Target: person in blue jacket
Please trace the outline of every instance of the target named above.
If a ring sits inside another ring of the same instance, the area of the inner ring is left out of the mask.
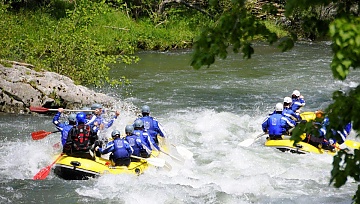
[[[349,123],[341,130],[337,130],[331,129],[330,135],[328,140],[326,140],[326,136],[328,129],[327,131],[329,124],[329,118],[327,117],[325,117],[322,123],[322,125],[319,131],[320,133],[320,137],[323,138],[324,138],[323,144],[322,145],[326,147],[331,146],[333,146],[336,142],[341,145],[342,144],[344,143],[348,135],[350,134],[352,126],[351,123]],[[336,137],[341,139],[337,140],[333,137],[338,136]]]
[[[63,108],[58,108],[58,111],[53,118],[53,123],[56,127],[61,133],[61,142],[63,147],[66,143],[66,142],[68,135],[70,129],[77,124],[76,121],[76,114],[70,114],[68,118],[68,122],[60,122],[60,117],[64,110]]]
[[[81,112],[84,112],[86,115],[86,123],[87,123],[93,118],[93,114],[91,110],[92,109],[88,107],[84,107],[80,110],[84,110]]]
[[[86,115],[84,112],[80,112],[75,115],[77,116],[76,117],[77,125],[75,125],[69,130],[67,139],[65,144],[63,147],[63,153],[65,153],[70,156],[72,156],[84,158],[93,159],[92,155],[89,151],[91,147],[98,138],[96,128],[95,130],[90,127],[90,125],[85,125],[86,119]]]
[[[120,131],[116,130],[113,130],[111,134],[113,141],[111,141],[106,145],[105,149],[103,149],[98,146],[95,149],[95,151],[99,151],[102,154],[106,154],[110,152],[111,152],[110,159],[115,165],[116,166],[129,166],[131,159],[130,160],[132,153],[133,155],[133,150],[129,143],[124,139],[126,138],[120,138]]]
[[[107,129],[108,128],[112,126],[114,121],[115,121],[120,114],[120,111],[117,110],[115,113],[115,117],[114,115],[109,121],[106,121],[103,117],[104,112],[103,107],[101,104],[98,104],[96,103],[91,106],[91,110],[94,110],[94,113],[91,119],[87,121],[86,125],[95,126],[97,126],[99,130]]]
[[[162,136],[160,137],[165,137],[164,131],[161,128],[158,121],[154,118],[150,116],[150,107],[146,105],[145,104],[142,108],[142,117],[140,118],[139,119],[143,121],[144,125],[144,128],[146,131],[156,143],[157,144],[159,144],[157,136],[158,135]]]
[[[296,114],[300,114],[300,107],[301,109],[304,105],[305,107],[305,101],[304,97],[300,94],[300,91],[296,90],[294,90],[291,97],[292,99],[292,103],[291,108]]]
[[[319,110],[318,110],[316,111],[315,112],[316,116],[316,120],[313,124],[315,128],[316,132],[312,134],[307,134],[306,138],[302,141],[308,143],[316,147],[321,148],[327,150],[334,151],[335,149],[335,144],[337,141],[332,137],[338,136],[338,138],[342,138],[338,141],[338,144],[343,144],[349,134],[351,130],[351,123],[349,123],[345,126],[343,130],[339,131],[336,131],[333,129],[330,130],[330,136],[329,134],[327,135],[328,128],[329,124],[329,118],[325,116],[323,111]]]
[[[288,125],[288,128],[290,128],[286,131],[289,133],[293,132],[292,131],[295,127],[301,120],[301,119],[300,115],[296,114],[290,107],[292,103],[292,99],[290,97],[286,97],[284,98],[283,107],[283,113],[282,111],[283,116],[287,118],[288,120],[292,125]]]
[[[284,108],[283,113],[283,115],[290,119],[295,123],[300,122],[301,119],[300,116],[295,113],[291,108],[292,103],[292,99],[289,97],[284,97],[283,108]]]
[[[144,125],[142,120],[139,119],[135,120],[135,121],[133,125],[134,127],[134,134],[141,138],[141,143],[146,146],[144,147],[146,148],[148,152],[148,150],[153,150],[154,148],[160,151],[160,148],[153,139],[146,131],[144,128]]]
[[[286,131],[288,126],[287,122],[287,118],[282,115],[283,108],[283,104],[281,103],[277,103],[275,107],[275,112],[271,114],[266,118],[262,124],[262,129],[264,132],[269,134],[269,138],[272,140],[281,140],[283,134],[286,134]]]
[[[144,147],[141,141],[140,137],[135,134],[134,133],[134,129],[133,125],[127,125],[125,128],[126,140],[130,145],[133,149],[133,155],[140,157],[144,157],[146,158],[150,156],[151,150],[149,153],[146,151],[146,147]],[[131,161],[139,161],[139,159],[133,158],[131,158]]]

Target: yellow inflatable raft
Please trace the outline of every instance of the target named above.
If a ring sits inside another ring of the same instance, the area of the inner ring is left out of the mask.
[[[137,162],[131,162],[128,167],[124,166],[112,166],[111,161],[103,158],[95,156],[94,159],[81,158],[64,155],[55,163],[54,172],[58,177],[67,180],[85,180],[91,177],[96,177],[105,174],[128,174],[139,175],[143,173],[148,167],[154,165],[154,161],[156,166],[158,166],[157,163],[161,163],[158,165],[163,165],[162,162],[163,161],[156,158],[144,158]],[[151,155],[157,156],[160,152],[155,152]]]
[[[292,140],[287,139],[281,140],[269,140],[269,139],[265,142],[265,146],[270,147],[276,148],[283,152],[288,151],[292,153],[296,153],[301,154],[309,153],[324,154],[324,153],[333,155],[337,152],[335,151],[333,151],[321,149],[314,146],[308,143],[302,142],[298,142],[298,143],[294,145],[294,141]]]

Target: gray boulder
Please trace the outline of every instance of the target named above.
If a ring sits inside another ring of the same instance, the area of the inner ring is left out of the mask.
[[[116,99],[114,98],[102,93],[97,93],[81,85],[75,85],[71,79],[53,72],[43,71],[45,72],[37,72],[24,66],[14,65],[11,67],[5,67],[0,64],[0,112],[13,113],[30,113],[29,106],[40,106],[48,108],[53,108],[62,107],[68,109],[78,109],[84,106],[88,106],[94,103],[100,103],[107,107],[112,106]]]

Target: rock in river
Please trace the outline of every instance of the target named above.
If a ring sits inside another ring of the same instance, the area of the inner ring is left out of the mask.
[[[5,67],[0,64],[0,112],[13,113],[30,113],[29,106],[40,106],[48,108],[54,108],[61,107],[69,109],[74,109],[94,103],[100,103],[106,106],[110,106],[115,102],[114,98],[102,93],[98,93],[86,87],[79,85],[75,85],[71,79],[53,72],[44,71],[42,72],[38,72],[24,66],[14,65],[11,67]]]

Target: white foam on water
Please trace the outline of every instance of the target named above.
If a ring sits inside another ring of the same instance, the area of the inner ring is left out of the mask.
[[[184,146],[194,153],[194,158],[181,163],[175,161],[165,155],[161,157],[173,166],[171,170],[149,168],[144,174],[137,177],[126,175],[105,175],[97,179],[94,186],[84,186],[76,190],[80,195],[93,197],[102,200],[111,200],[116,198],[125,203],[166,203],[217,202],[222,201],[228,203],[271,202],[284,201],[284,203],[300,203],[305,201],[299,197],[307,196],[307,198],[319,196],[319,189],[325,193],[330,193],[333,198],[341,197],[345,194],[349,196],[354,192],[356,185],[351,183],[349,188],[336,189],[328,184],[332,167],[332,156],[328,155],[307,154],[301,155],[281,152],[275,149],[263,146],[265,140],[259,140],[249,147],[240,147],[236,145],[242,140],[253,137],[261,129],[256,124],[263,120],[262,116],[237,115],[229,112],[217,112],[211,109],[199,109],[197,110],[181,110],[179,113],[164,117],[161,122],[166,129],[169,136],[168,142]],[[134,117],[130,115],[121,120],[130,122]],[[175,149],[170,146],[171,154],[178,156]],[[123,126],[123,122],[119,121],[115,124]],[[299,198],[296,202],[293,198]]]

